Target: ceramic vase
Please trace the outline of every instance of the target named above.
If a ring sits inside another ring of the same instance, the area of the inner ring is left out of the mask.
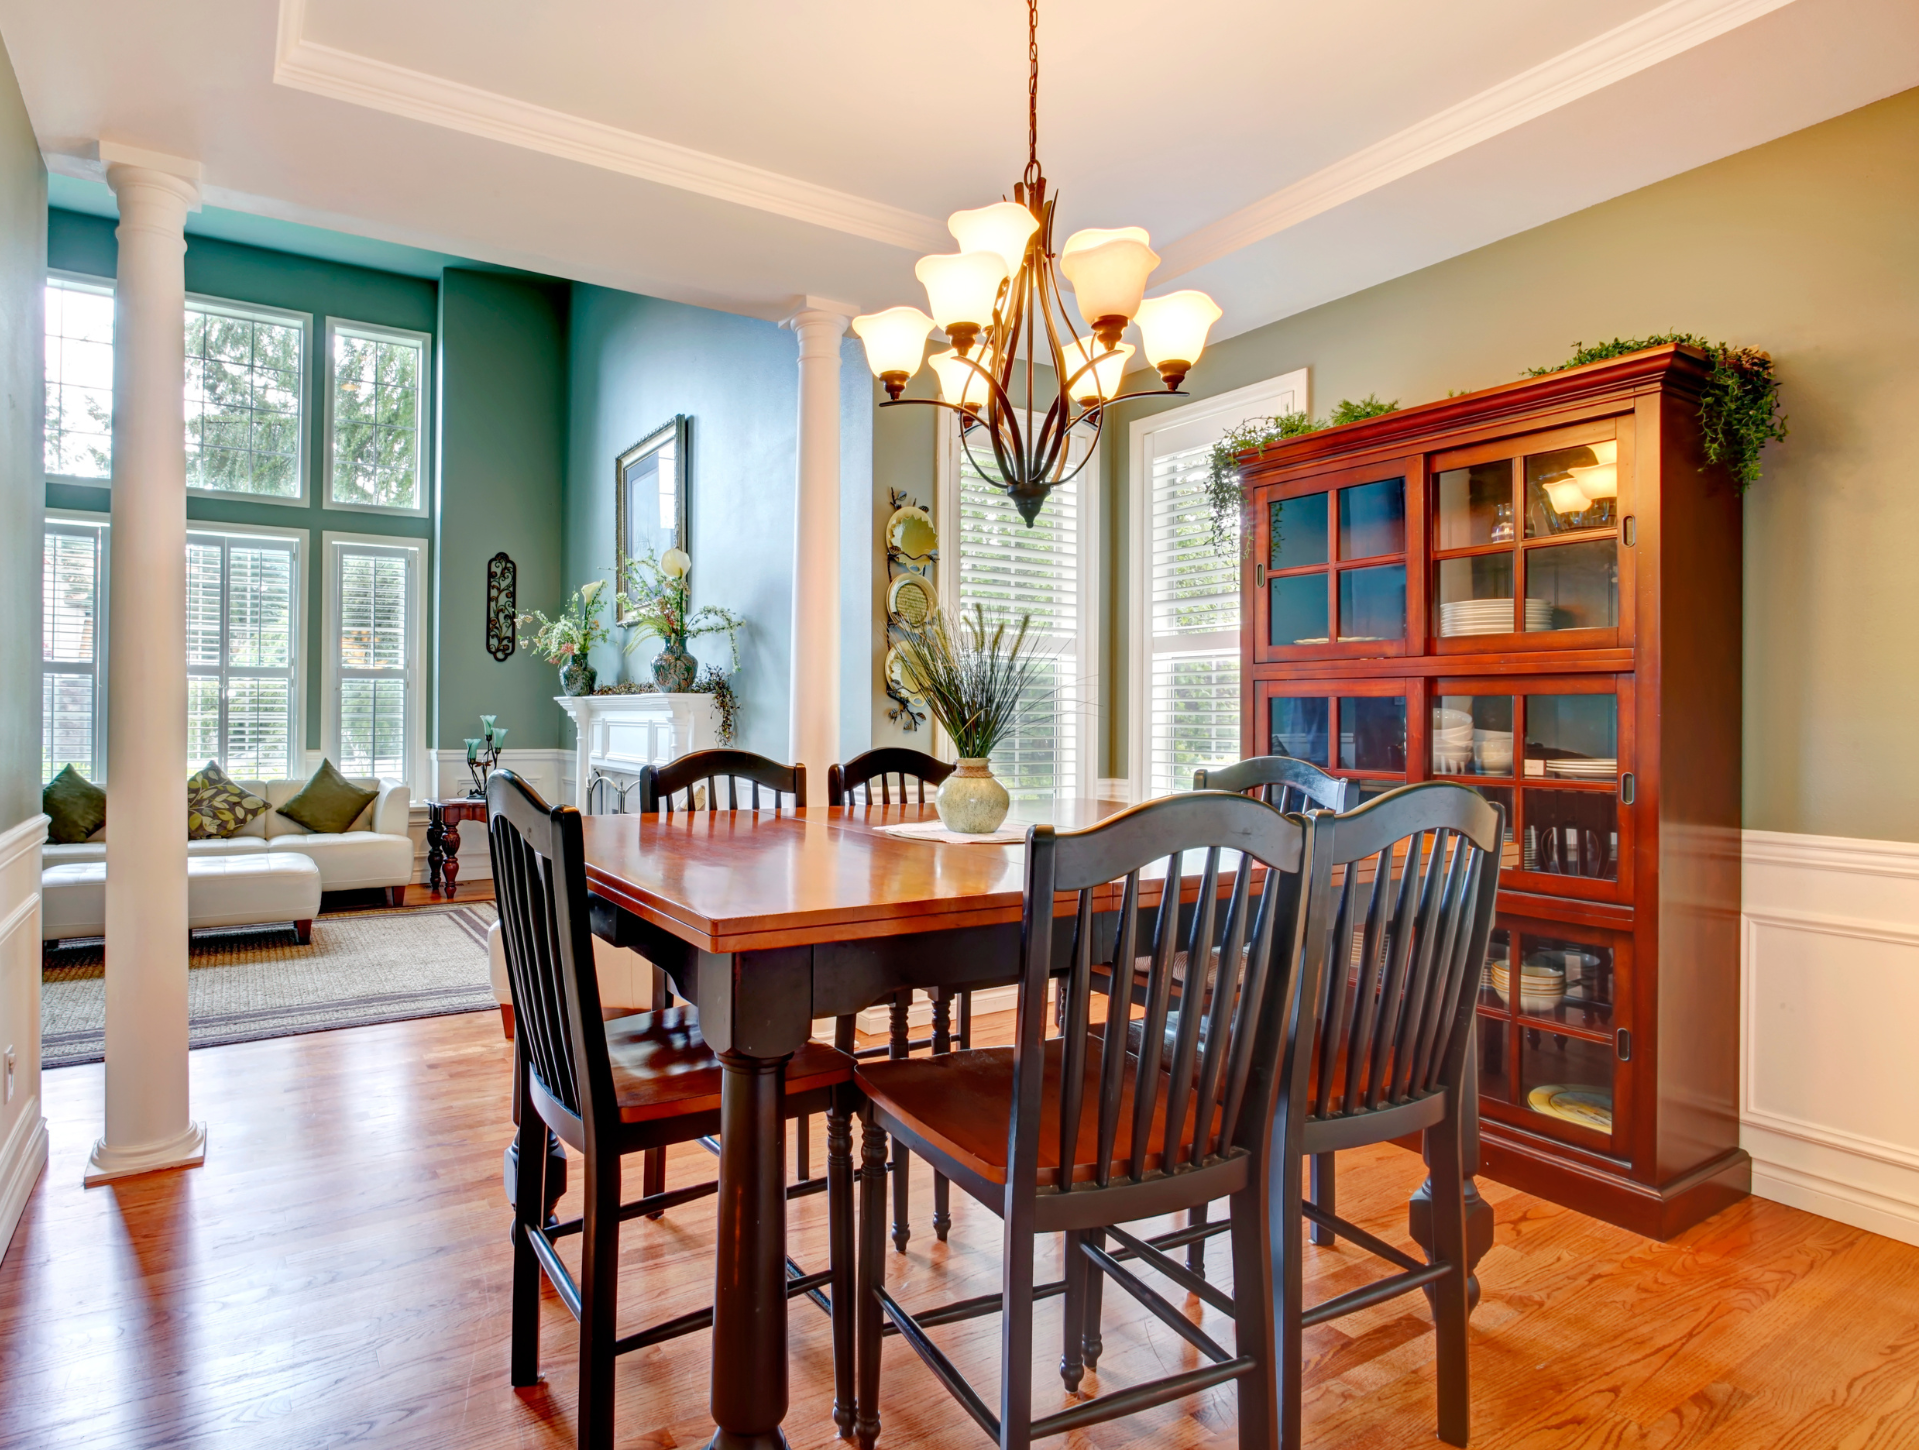
[[[651,670],[657,688],[664,693],[686,693],[691,690],[697,671],[697,660],[687,651],[684,640],[668,641],[666,648],[652,660]]]
[[[951,831],[961,834],[988,834],[999,828],[1008,814],[1011,799],[1006,789],[992,774],[987,760],[983,758],[961,758],[954,772],[941,786],[936,798],[936,808],[941,822]]]
[[[559,675],[563,693],[570,697],[589,695],[593,693],[597,679],[597,671],[583,657],[571,656],[561,665]]]

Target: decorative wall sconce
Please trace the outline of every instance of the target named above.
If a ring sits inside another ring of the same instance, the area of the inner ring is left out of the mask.
[[[516,646],[516,617],[517,569],[513,560],[503,550],[491,558],[487,570],[487,649],[496,661],[505,661],[514,653]]]

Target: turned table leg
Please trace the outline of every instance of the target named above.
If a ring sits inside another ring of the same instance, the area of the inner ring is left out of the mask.
[[[459,870],[458,852],[460,848],[460,835],[457,821],[448,821],[443,829],[443,859],[442,872],[444,879],[444,894],[449,899],[455,897]]]
[[[786,1262],[782,1103],[786,1057],[763,1059],[728,1050],[719,1054],[722,1069],[718,1218],[710,1406],[716,1426],[710,1450],[786,1450],[781,1426],[788,1404]]]

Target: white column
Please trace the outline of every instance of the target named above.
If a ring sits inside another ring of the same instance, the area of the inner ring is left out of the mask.
[[[810,297],[785,324],[797,334],[799,362],[796,512],[791,658],[790,759],[806,765],[811,800],[824,805],[827,768],[838,759],[840,674],[840,342],[853,309]]]
[[[198,204],[198,165],[102,143],[101,153],[119,206],[115,339],[108,669],[107,873],[105,907],[105,1131],[88,1161],[87,1183],[204,1160],[205,1127],[188,1119],[188,978],[186,777],[184,349],[184,219]]]

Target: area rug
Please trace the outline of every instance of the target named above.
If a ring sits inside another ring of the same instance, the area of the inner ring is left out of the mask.
[[[194,934],[189,959],[189,1046],[195,1048],[414,1018],[495,1009],[485,943],[495,912],[490,902],[397,910],[333,913],[314,919],[309,946],[300,946],[289,927],[227,929]],[[42,977],[43,1068],[98,1062],[104,1053],[105,991],[102,941],[69,942],[46,956]]]

